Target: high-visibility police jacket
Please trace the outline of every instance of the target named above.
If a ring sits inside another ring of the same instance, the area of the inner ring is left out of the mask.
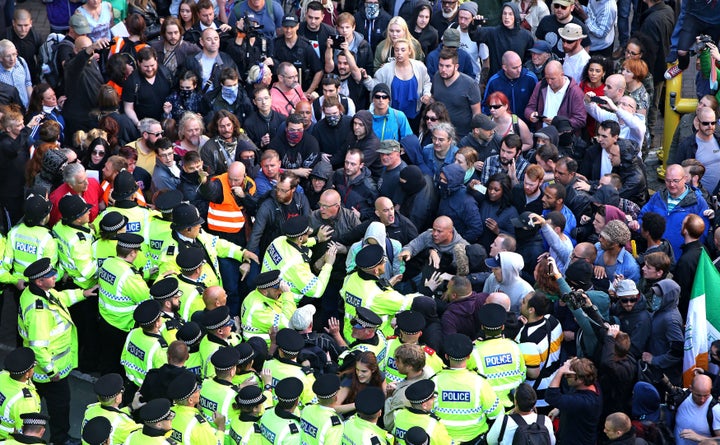
[[[160,316],[163,318],[163,323],[160,328],[160,333],[167,343],[169,344],[176,340],[176,336],[178,329],[186,322],[177,314],[169,314],[163,311]]]
[[[171,409],[175,412],[175,416],[172,421],[172,432],[170,437],[180,444],[187,445],[222,445],[225,441],[225,433],[216,429],[211,426],[197,408],[193,407],[175,404]]]
[[[271,387],[274,389],[278,382],[289,377],[295,377],[301,380],[304,386],[303,391],[300,397],[300,402],[301,406],[316,402],[315,394],[312,390],[312,386],[315,382],[315,378],[312,372],[312,368],[304,367],[300,364],[286,358],[282,358],[276,357],[266,361],[263,366],[263,370],[267,369],[271,371],[272,379]],[[277,403],[277,398],[273,391],[273,401]]]
[[[342,353],[339,358],[344,359],[349,352],[358,351],[364,352],[369,351],[373,352],[376,356],[378,363],[382,363],[385,361],[387,349],[387,341],[385,336],[382,331],[376,329],[376,335],[370,339],[364,340],[357,340],[350,344],[347,351]]]
[[[125,445],[177,445],[176,441],[170,438],[171,431],[162,431],[145,425],[140,429],[133,432],[129,435],[124,444]]]
[[[99,313],[107,323],[120,330],[130,332],[134,325],[133,313],[138,304],[146,300],[150,299],[149,288],[143,278],[134,266],[123,259],[116,257],[111,257],[106,259],[98,270],[99,286]]]
[[[284,410],[281,410],[277,408],[266,411],[259,420],[260,433],[262,438],[261,443],[264,445],[298,445],[301,443],[300,428],[300,419],[295,415]]]
[[[218,232],[231,233],[236,233],[243,229],[246,221],[242,206],[237,203],[235,196],[229,183],[228,174],[227,172],[212,178],[213,181],[218,181],[222,186],[223,201],[219,203],[210,201],[207,218],[208,229]],[[253,190],[250,194],[255,194]]]
[[[159,263],[164,247],[172,238],[171,222],[164,219],[159,215],[153,215],[150,220],[148,247],[148,258],[153,266],[159,267]]]
[[[47,294],[32,283],[21,293],[19,305],[18,329],[23,341],[23,346],[30,347],[34,351],[36,358],[36,365],[33,380],[37,382],[46,383],[50,381],[50,377],[58,374],[60,378],[65,378],[78,364],[78,338],[77,329],[67,308],[75,303],[85,299],[81,289],[60,291],[52,289]]]
[[[0,440],[7,439],[11,433],[22,430],[23,422],[19,415],[26,413],[38,413],[41,409],[41,405],[40,398],[32,381],[22,382],[12,379],[10,375],[6,370],[0,373]]]
[[[396,440],[396,445],[405,445],[405,435],[409,429],[415,426],[419,426],[427,433],[430,438],[430,445],[447,445],[453,442],[446,428],[435,415],[411,407],[399,410],[395,412],[394,428],[392,433]]]
[[[126,225],[126,232],[137,234],[143,236],[145,248],[148,246],[150,237],[150,222],[153,212],[144,207],[139,206],[135,201],[119,201],[114,205],[105,209],[93,222],[93,228],[96,234],[100,235],[100,222],[106,213],[113,211],[117,212],[129,219]]]
[[[526,368],[524,358],[517,343],[512,340],[504,338],[494,338],[481,341],[476,341],[471,355],[467,362],[468,369],[475,369],[486,378],[495,391],[503,406],[511,407],[514,403],[509,394],[511,390],[516,388],[526,379]]]
[[[325,263],[317,277],[311,270],[310,252],[308,248],[313,246],[316,242],[314,238],[310,238],[305,246],[300,246],[288,240],[286,236],[280,236],[270,243],[262,260],[262,272],[280,270],[280,276],[289,286],[298,301],[304,296],[315,298],[320,298],[325,291],[333,266]]]
[[[438,396],[435,401],[434,412],[445,426],[452,439],[457,442],[463,442],[468,441],[488,431],[487,419],[495,419],[502,411],[502,405],[489,383],[482,377],[476,373],[465,368],[449,368],[443,370],[431,378],[438,390]]]
[[[4,255],[2,264],[4,273],[0,277],[0,282],[12,284],[16,284],[20,279],[25,280],[24,271],[30,264],[44,257],[49,257],[54,268],[58,262],[58,251],[57,242],[48,229],[42,226],[27,227],[23,222],[11,228],[7,236],[7,242],[5,246]],[[58,269],[58,280],[63,276],[62,269]]]
[[[212,334],[208,334],[203,337],[200,343],[199,352],[202,362],[202,377],[206,379],[216,376],[215,367],[212,365],[211,360],[212,354],[222,346],[235,346],[241,343],[241,339],[236,333],[232,332],[227,340],[224,340]]]
[[[386,445],[391,443],[391,438],[387,432],[375,424],[365,420],[361,419],[356,414],[344,423],[341,445]]]
[[[74,283],[80,288],[87,289],[97,284],[97,263],[92,254],[92,250],[93,236],[92,231],[89,227],[79,226],[59,222],[53,227],[53,232],[57,241],[60,265],[68,276],[73,279]]]
[[[178,287],[183,293],[180,299],[180,307],[178,312],[183,320],[189,321],[194,313],[205,309],[205,304],[202,298],[202,294],[206,288],[203,282],[195,282],[182,275],[177,275]]]
[[[270,328],[275,327],[279,330],[288,327],[290,319],[297,308],[294,295],[289,292],[282,293],[276,300],[265,296],[256,289],[246,296],[242,303],[240,314],[243,337],[246,341],[250,338],[256,336],[265,339],[268,345],[270,344]]]
[[[302,411],[300,424],[301,430],[301,442],[305,445],[339,445],[342,439],[343,425],[341,418],[332,407],[325,406],[317,404],[307,405]]]
[[[199,351],[199,345],[196,344],[189,348],[189,357],[185,364],[185,368],[189,371],[193,372],[196,376],[201,377],[202,375],[203,361]]]
[[[385,373],[386,382],[391,383],[397,383],[405,380],[406,375],[400,374],[397,368],[397,364],[394,355],[396,349],[403,344],[399,337],[392,336],[387,338],[387,344],[385,352],[385,360],[379,362],[380,368]],[[429,375],[433,375],[443,369],[444,365],[443,361],[433,349],[427,346],[420,345],[423,349],[426,359],[426,363],[425,367],[428,371]]]
[[[87,406],[82,423],[82,429],[88,421],[96,417],[105,417],[110,421],[112,429],[109,445],[120,445],[124,443],[129,434],[142,428],[142,425],[135,422],[127,407],[121,409],[110,406],[103,406],[100,402],[96,402]]]
[[[246,413],[242,413],[239,417],[234,418],[230,421],[230,425],[225,442],[226,445],[260,445],[262,441],[262,437],[260,433],[260,426],[258,425],[259,417],[255,417]]]
[[[340,295],[345,303],[345,321],[343,334],[346,339],[351,338],[352,328],[350,321],[356,316],[356,308],[361,306],[371,310],[383,319],[383,323],[379,329],[387,336],[393,335],[393,330],[390,323],[394,315],[399,312],[410,308],[414,295],[405,296],[395,290],[390,286],[380,281],[375,277],[362,271],[356,271],[346,277],[343,286],[340,291]]]
[[[222,414],[227,419],[238,417],[241,414],[239,408],[233,408],[234,400],[238,393],[239,389],[230,382],[213,377],[204,380],[200,391],[199,410],[212,427],[217,428],[212,418],[215,412]]]
[[[127,378],[136,385],[140,387],[144,381],[145,377],[150,369],[158,368],[167,362],[167,343],[161,334],[145,332],[140,326],[131,330],[127,336],[123,350],[121,354],[121,365],[124,367]]]
[[[97,268],[99,269],[107,258],[116,256],[117,239],[96,239],[92,244],[92,255],[97,264]],[[152,264],[148,259],[145,252],[142,249],[137,251],[137,255],[132,264],[137,270],[142,272],[143,279],[148,280],[150,279]]]
[[[202,267],[202,274],[199,279],[208,287],[213,286],[222,286],[218,258],[231,258],[241,262],[243,261],[243,257],[244,249],[236,244],[213,235],[206,232],[201,229],[194,243],[204,249],[207,262]],[[176,263],[176,258],[180,247],[187,246],[186,242],[179,242],[179,237],[176,231],[173,231],[171,237],[163,246],[159,267],[159,275],[162,276],[169,272],[179,273],[180,271]]]
[[[239,371],[232,379],[232,383],[239,388],[244,387],[243,383],[250,379],[254,379],[256,383],[252,383],[263,389],[263,394],[266,398],[266,400],[263,404],[260,414],[266,409],[274,407],[272,391],[273,390],[265,388],[261,376],[251,368],[249,371]]]

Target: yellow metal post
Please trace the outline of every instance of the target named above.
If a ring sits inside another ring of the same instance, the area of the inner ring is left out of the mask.
[[[679,123],[680,115],[688,113],[695,112],[698,102],[696,98],[682,98],[682,81],[683,73],[665,82],[665,93],[666,91],[663,130],[663,149],[658,151],[658,158],[662,161],[660,166],[657,169],[658,177],[664,180],[664,175],[671,142],[675,131]]]

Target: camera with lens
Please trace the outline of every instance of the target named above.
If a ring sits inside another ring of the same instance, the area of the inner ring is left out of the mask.
[[[243,29],[239,31],[243,33],[248,37],[256,37],[260,35],[260,31],[264,29],[264,25],[256,22],[253,17],[250,17],[246,14],[243,21]]]
[[[714,43],[714,42],[711,36],[703,34],[702,34],[697,37],[695,50],[698,52],[702,51],[706,49],[708,43]]]
[[[572,291],[561,295],[560,298],[561,301],[573,309],[582,308],[586,306],[586,300],[584,291],[580,290],[572,290]]]
[[[339,49],[341,44],[345,42],[345,37],[341,35],[331,35],[330,38],[332,41],[332,47],[336,49]]]
[[[487,24],[488,20],[485,18],[474,18],[472,23],[473,23],[474,26],[483,26]]]

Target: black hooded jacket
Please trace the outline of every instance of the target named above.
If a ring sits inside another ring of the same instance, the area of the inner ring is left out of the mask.
[[[472,40],[481,43],[486,43],[490,50],[490,73],[493,74],[499,71],[502,66],[502,55],[507,51],[513,51],[519,55],[523,61],[529,59],[529,50],[534,46],[534,38],[530,32],[520,26],[521,20],[520,11],[514,2],[507,2],[503,4],[503,8],[510,7],[514,13],[515,19],[515,23],[513,28],[509,29],[501,24],[497,26],[483,27],[478,27],[471,35]]]

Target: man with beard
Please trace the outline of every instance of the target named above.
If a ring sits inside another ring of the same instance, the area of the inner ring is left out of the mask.
[[[147,46],[137,53],[137,69],[129,76],[124,85],[122,97],[124,112],[136,125],[142,119],[148,117],[161,120],[163,113],[163,106],[165,99],[170,95],[172,88],[172,76],[164,66],[158,66],[157,54],[152,47]]]
[[[522,141],[519,135],[513,134],[509,134],[502,139],[501,148],[499,154],[488,157],[482,169],[480,182],[486,186],[490,177],[497,173],[506,173],[510,178],[514,186],[519,183],[519,178],[523,178],[524,173],[529,164],[522,156],[519,156],[521,151]]]
[[[439,35],[443,34],[450,24],[457,21],[458,11],[459,11],[458,0],[441,0],[441,14],[434,13],[430,23],[437,30]]]
[[[362,82],[362,71],[357,65],[354,55],[347,49],[345,49],[336,56],[335,70],[334,73],[339,77],[340,83],[338,90],[338,94],[346,96],[354,102],[357,110],[367,109],[369,106],[369,99],[365,88]]]
[[[353,148],[348,151],[345,156],[344,168],[336,170],[332,178],[335,189],[341,194],[343,207],[352,210],[360,219],[364,220],[371,216],[373,209],[373,203],[377,196],[377,191],[375,183],[371,178],[370,171],[365,167],[363,152],[357,148]]]
[[[174,76],[178,73],[178,68],[185,65],[186,60],[197,54],[201,50],[198,46],[183,40],[182,27],[177,17],[167,17],[163,22],[161,26],[161,38],[152,42],[150,46],[154,48],[157,54],[159,62]]]
[[[153,174],[156,162],[155,144],[163,135],[163,130],[160,122],[152,118],[144,118],[137,124],[142,136],[128,145],[136,149],[138,154],[136,165],[144,169],[151,175]]]
[[[214,116],[209,127],[210,133],[215,136],[204,144],[200,152],[204,165],[207,167],[209,175],[218,175],[226,172],[230,164],[237,158],[238,146],[245,146],[257,151],[257,148],[242,130],[239,122],[236,116],[227,110],[219,110]]]
[[[202,33],[200,41],[201,52],[187,59],[185,65],[186,68],[193,71],[202,81],[200,89],[204,94],[212,92],[217,93],[221,88],[221,83],[220,76],[224,68],[234,68],[237,72],[237,66],[230,56],[220,50],[220,37],[217,30],[210,28],[206,28]]]
[[[565,203],[575,216],[576,220],[581,218],[586,211],[591,202],[591,198],[587,193],[575,188],[576,183],[578,183],[579,178],[577,177],[578,165],[577,161],[566,156],[559,159],[555,166],[555,173],[554,171],[555,182],[565,186],[566,194]]]
[[[298,71],[296,67],[288,62],[281,62],[277,69],[278,81],[274,83],[270,91],[272,99],[272,109],[286,117],[295,111],[295,107],[299,101],[307,99],[298,81]]]
[[[458,56],[456,51],[446,48],[441,51],[439,58],[438,71],[432,81],[432,94],[435,100],[445,104],[458,136],[463,137],[469,133],[472,116],[481,113],[481,94],[476,81],[458,70]]]
[[[535,37],[539,40],[546,40],[551,46],[554,54],[561,60],[564,58],[565,54],[562,43],[562,39],[559,34],[559,29],[564,27],[567,23],[573,23],[581,26],[584,37],[581,43],[583,48],[589,49],[592,40],[588,37],[589,31],[586,25],[578,18],[573,15],[575,4],[575,0],[554,0],[552,3],[551,14],[542,18],[535,32]]]
[[[531,165],[526,168],[523,178],[523,182],[516,185],[512,188],[511,195],[511,200],[519,215],[525,212],[530,212],[538,214],[542,213],[543,207],[543,192],[541,188],[543,183],[544,173],[543,169],[537,165]],[[515,228],[516,246],[512,251],[516,251],[523,256],[524,263],[527,265],[533,265],[532,269],[528,267],[524,267],[523,271],[527,273],[532,274],[537,258],[543,253],[544,249],[541,236],[539,232],[539,227],[535,227],[531,229],[525,228]],[[490,257],[494,257],[491,249]]]
[[[180,120],[178,124],[178,135],[179,141],[175,143],[174,149],[177,154],[183,155],[191,151],[199,152],[201,147],[209,140],[204,134],[204,123],[201,115],[193,112],[185,112]]]
[[[381,162],[384,168],[378,181],[378,191],[379,195],[391,198],[395,202],[400,202],[402,198],[402,193],[399,187],[399,179],[400,173],[407,165],[401,158],[403,151],[402,145],[398,142],[394,140],[382,141],[378,150]]]
[[[342,157],[342,148],[348,135],[352,133],[352,116],[345,113],[347,111],[337,97],[330,96],[326,98],[322,105],[322,113],[324,117],[315,124],[312,130],[312,134],[317,140],[322,152],[321,155],[330,162]]]
[[[502,136],[495,131],[496,123],[487,116],[481,113],[473,115],[470,125],[471,131],[464,137],[460,141],[458,145],[460,147],[470,146],[477,152],[479,161],[477,161],[476,166],[482,167],[488,157],[499,153],[502,142]]]
[[[334,97],[343,105],[343,115],[352,116],[356,113],[356,108],[353,100],[344,95],[340,94],[339,90],[341,83],[337,75],[329,74],[324,76],[321,83],[322,91],[322,95],[316,100],[312,102],[313,114],[312,118],[314,122],[317,122],[324,117],[322,106],[327,98]]]
[[[156,282],[150,289],[150,294],[153,299],[159,303],[160,309],[160,318],[162,322],[159,332],[168,344],[172,343],[176,338],[177,330],[186,322],[179,316],[180,300],[182,293],[179,288],[177,278],[173,277],[167,277]]]
[[[285,130],[270,143],[269,148],[277,151],[281,160],[281,165],[283,169],[288,170],[300,177],[307,179],[313,167],[320,158],[318,141],[310,134],[306,135],[303,123],[303,119],[300,114],[294,113],[288,116]]]
[[[324,22],[325,11],[322,4],[318,1],[312,1],[307,4],[305,15],[305,21],[301,23],[298,30],[298,34],[306,38],[311,44],[318,57],[325,54],[327,40],[330,36],[335,34],[335,30],[331,26]]]
[[[368,165],[374,177],[379,177],[382,167],[377,151],[380,146],[380,140],[373,130],[373,116],[368,110],[359,110],[352,119],[352,133],[348,133],[348,137],[342,151],[344,153],[350,149],[355,148],[362,150],[365,161],[365,165]],[[340,156],[330,159],[334,169],[342,168],[344,164],[344,156]]]
[[[257,108],[256,112],[251,113],[243,123],[243,127],[247,135],[254,144],[261,149],[265,150],[277,133],[278,129],[284,121],[286,117],[272,109],[272,99],[268,88],[265,87],[255,88],[253,102]]]

